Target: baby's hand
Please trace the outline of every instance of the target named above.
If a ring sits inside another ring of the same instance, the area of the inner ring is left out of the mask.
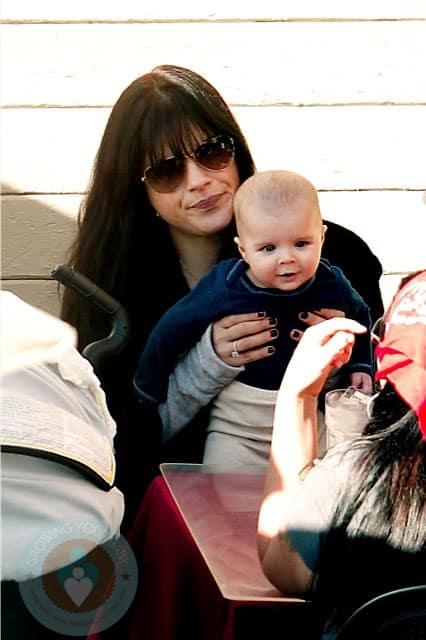
[[[355,372],[350,375],[350,385],[364,392],[368,393],[372,393],[372,380],[370,375],[366,373],[362,372]]]

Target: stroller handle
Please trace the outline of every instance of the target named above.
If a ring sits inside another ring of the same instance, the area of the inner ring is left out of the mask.
[[[109,314],[114,314],[121,307],[120,303],[113,298],[105,291],[99,287],[91,280],[66,263],[55,267],[51,273],[52,277],[65,286],[84,296],[92,299],[93,303]]]
[[[117,353],[123,349],[127,341],[130,325],[127,313],[121,304],[87,277],[77,271],[68,264],[63,264],[55,267],[51,273],[52,278],[79,294],[91,299],[92,302],[102,310],[112,316],[111,322],[112,328],[110,333],[107,337],[89,344],[83,349],[82,355],[90,361],[95,371],[98,371],[103,358]]]

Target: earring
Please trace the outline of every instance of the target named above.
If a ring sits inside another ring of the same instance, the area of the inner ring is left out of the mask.
[[[155,212],[156,217],[161,218],[160,214],[156,211]]]

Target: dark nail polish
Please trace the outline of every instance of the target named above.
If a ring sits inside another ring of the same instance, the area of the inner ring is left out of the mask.
[[[278,335],[278,331],[274,329],[273,328],[270,332],[270,336],[273,337],[279,336]]]
[[[261,311],[257,313],[257,316],[260,318],[262,318],[266,316],[266,312],[262,311]]]
[[[299,314],[299,318],[302,320],[306,320],[308,317],[308,313],[306,312],[302,312]]]
[[[302,332],[296,329],[295,329],[290,332],[290,337],[294,339],[295,339],[299,338],[302,334]]]
[[[268,353],[272,353],[271,354],[275,352],[275,351],[274,347],[270,346],[268,348]]]
[[[273,326],[273,324],[274,326],[277,322],[276,318],[270,317],[268,317],[268,323]]]

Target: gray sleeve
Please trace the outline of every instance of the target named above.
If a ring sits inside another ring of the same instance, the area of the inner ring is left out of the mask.
[[[325,535],[329,531],[334,513],[337,500],[348,473],[349,456],[342,455],[347,449],[347,443],[339,445],[328,451],[324,458],[307,474],[297,494],[284,515],[282,523],[282,530],[286,532],[307,566],[313,571],[317,573],[322,541]]]
[[[215,352],[211,339],[212,325],[209,326],[197,344],[181,358],[169,379],[167,398],[165,402],[159,405],[159,411],[163,426],[163,444],[187,425],[200,409],[206,405],[228,384],[233,381],[238,374],[244,370],[244,366],[237,367],[226,364]]]

